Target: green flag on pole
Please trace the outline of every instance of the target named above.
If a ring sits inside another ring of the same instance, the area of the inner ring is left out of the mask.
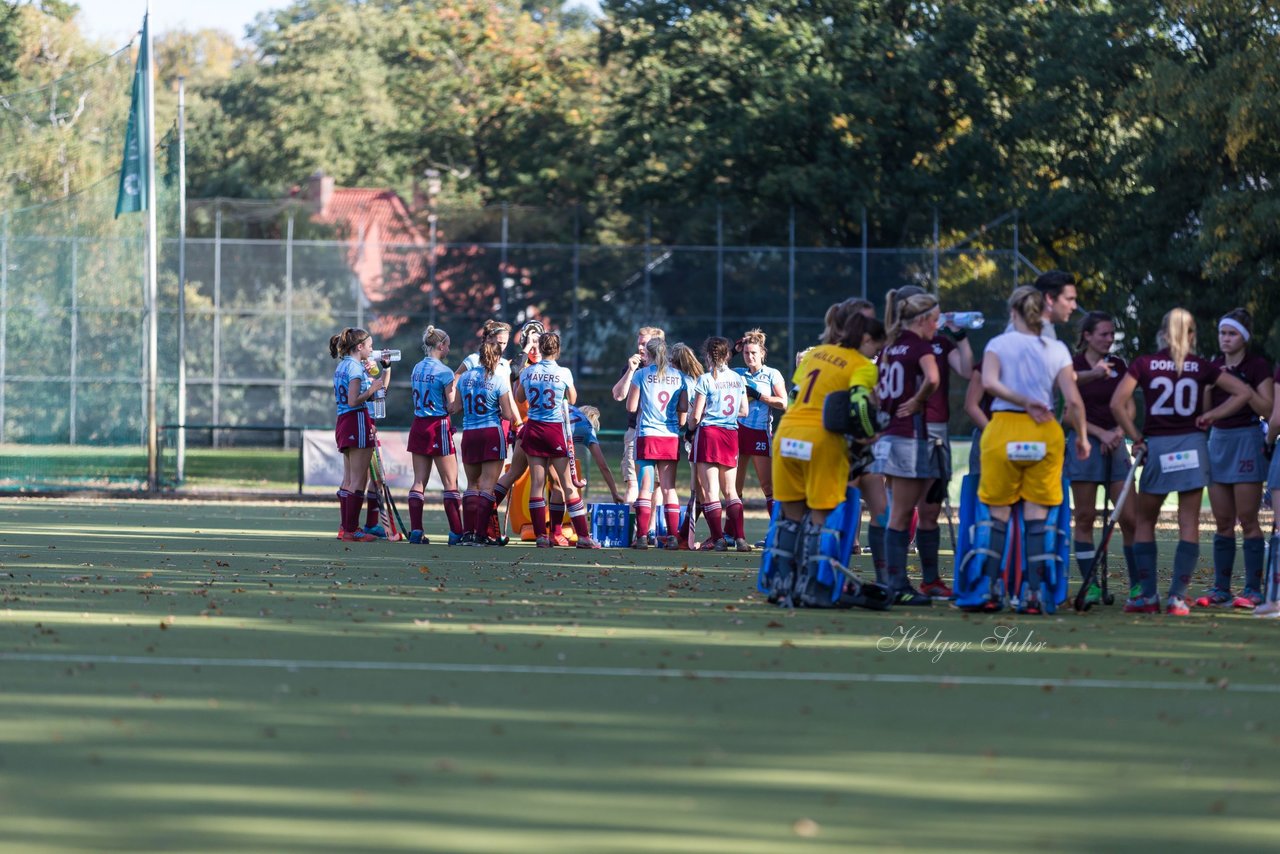
[[[150,59],[148,51],[148,19],[144,16],[141,47],[138,57],[133,80],[132,95],[119,183],[116,217],[125,212],[138,212],[148,209],[147,186],[147,175],[151,153],[147,148],[148,133],[146,125],[149,113],[146,102],[146,82],[150,73]]]

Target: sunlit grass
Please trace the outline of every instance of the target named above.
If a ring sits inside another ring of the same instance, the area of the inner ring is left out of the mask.
[[[0,851],[529,852],[842,852],[891,848],[990,851],[1211,846],[1222,851],[1261,849],[1280,835],[1275,698],[1228,689],[1280,682],[1280,626],[1234,613],[1195,613],[1189,620],[1121,615],[1118,606],[1049,618],[967,617],[945,608],[887,612],[791,612],[765,607],[752,589],[757,556],[455,549],[388,544],[354,547],[334,541],[329,506],[4,501],[0,507],[0,653],[30,657],[0,661]],[[750,674],[866,674],[903,677],[895,684],[695,678],[692,671]],[[979,644],[1002,625],[1045,644],[1032,651],[990,653]],[[935,659],[930,651],[885,648],[884,639],[919,630],[918,639],[972,644]],[[911,684],[915,676],[1027,679],[1027,685]],[[1109,679],[1107,690],[1071,689],[1036,682]],[[359,670],[358,666],[453,665],[449,671]],[[1142,690],[1143,681],[1215,688],[1225,690]],[[642,679],[589,675],[611,670],[666,675]],[[200,666],[241,660],[270,666]]]

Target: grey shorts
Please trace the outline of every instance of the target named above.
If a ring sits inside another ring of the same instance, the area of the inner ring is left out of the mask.
[[[952,470],[952,455],[949,437],[948,424],[944,422],[938,423],[928,423],[927,427],[934,457],[934,467],[937,472],[934,476],[950,481]]]
[[[635,448],[636,428],[628,428],[624,433],[623,454],[621,468],[623,483],[637,483],[635,457]]]
[[[979,428],[974,428],[972,435],[969,456],[969,474],[979,476],[981,469],[980,461],[981,459],[981,442],[982,430]]]
[[[930,441],[900,436],[883,436],[876,443],[873,450],[875,459],[871,468],[872,472],[887,476],[922,479],[933,478],[939,476],[938,468]]]
[[[1203,489],[1210,481],[1210,467],[1207,438],[1203,432],[1170,436],[1158,436],[1147,439],[1147,455],[1139,483],[1139,488],[1142,493],[1157,495]]]
[[[1078,460],[1075,450],[1075,430],[1069,430],[1066,435],[1064,475],[1069,482],[1094,483],[1105,483],[1122,481],[1126,478],[1131,467],[1131,459],[1127,444],[1123,445],[1112,452],[1103,452],[1100,440],[1094,436],[1089,437],[1091,452],[1087,460]]]
[[[1263,452],[1264,436],[1260,427],[1256,426],[1221,429],[1215,427],[1210,434],[1208,444],[1211,467],[1211,482],[1220,484],[1262,483],[1266,475],[1266,462]]]

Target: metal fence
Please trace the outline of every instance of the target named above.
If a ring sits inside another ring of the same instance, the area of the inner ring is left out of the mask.
[[[769,335],[770,363],[788,373],[793,353],[818,337],[827,305],[849,296],[864,296],[880,306],[888,289],[911,283],[939,288],[945,305],[999,312],[1001,302],[1026,266],[1018,251],[1016,217],[1009,216],[945,246],[936,227],[914,248],[882,248],[867,243],[839,249],[808,245],[794,214],[785,213],[768,229],[734,227],[718,212],[691,217],[645,214],[608,233],[597,221],[584,228],[580,213],[498,207],[475,211],[433,211],[410,221],[394,241],[348,223],[319,223],[307,202],[269,203],[212,200],[191,204],[186,239],[165,238],[160,245],[160,423],[173,424],[324,426],[332,423],[330,336],[347,325],[371,328],[379,345],[405,350],[406,362],[390,392],[388,423],[404,427],[412,419],[407,377],[428,322],[451,333],[455,363],[475,348],[475,332],[489,316],[516,322],[535,315],[565,335],[565,363],[575,371],[583,400],[600,404],[605,428],[621,426],[626,414],[608,396],[642,324],[664,327],[670,340],[697,345],[711,333],[736,337],[757,326]],[[143,242],[135,224],[90,215],[107,204],[91,194],[73,203],[0,216],[0,488],[37,486],[44,476],[24,447],[134,447],[145,442],[145,315],[143,301]],[[206,430],[211,444],[233,444],[248,436],[290,447],[293,429],[276,432]],[[137,471],[91,475],[95,482],[136,486]],[[49,482],[74,483],[73,467],[63,463]],[[185,411],[179,411],[179,364],[185,364]],[[730,239],[744,235],[782,239],[741,244]],[[171,210],[161,232],[178,233]],[[668,242],[682,234],[712,242]]]

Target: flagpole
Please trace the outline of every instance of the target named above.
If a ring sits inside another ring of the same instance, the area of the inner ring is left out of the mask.
[[[151,31],[149,25],[150,4],[148,0],[144,22],[143,50],[147,58],[145,81],[146,119],[145,150],[147,154],[147,258],[146,289],[149,320],[148,324],[147,411],[148,490],[153,494],[158,492],[159,478],[157,403],[158,349],[157,226],[158,199],[156,193],[155,158],[155,128],[153,56]]]
[[[185,78],[179,75],[178,128],[179,166],[179,208],[178,307],[178,352],[177,423],[185,426],[187,405],[186,369],[185,286],[186,236],[187,232],[186,209],[185,118]],[[186,435],[185,427],[180,427],[178,431],[176,465],[176,480],[179,485],[183,482],[185,471]]]

